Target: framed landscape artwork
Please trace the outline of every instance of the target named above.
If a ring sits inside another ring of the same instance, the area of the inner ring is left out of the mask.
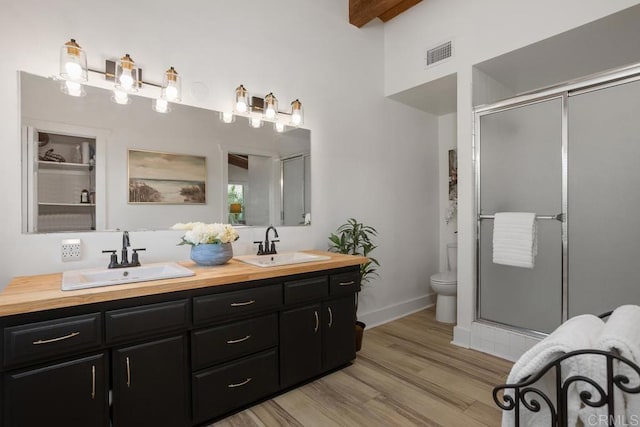
[[[128,202],[132,204],[206,204],[206,157],[181,154],[128,149],[128,175],[129,191]]]

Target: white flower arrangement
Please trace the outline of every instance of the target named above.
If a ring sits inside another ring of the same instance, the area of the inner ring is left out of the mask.
[[[221,224],[219,223],[207,224],[200,222],[194,222],[192,223],[177,223],[171,227],[175,230],[184,230],[186,231],[179,245],[187,244],[194,246],[202,244],[221,244],[233,242],[239,238],[237,231],[229,224]]]

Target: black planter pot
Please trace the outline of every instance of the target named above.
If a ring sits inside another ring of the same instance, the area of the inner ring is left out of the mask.
[[[360,321],[356,321],[355,324],[355,344],[356,352],[360,351],[362,346],[363,335],[366,324]]]

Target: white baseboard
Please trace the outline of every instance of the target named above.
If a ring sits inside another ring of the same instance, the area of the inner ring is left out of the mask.
[[[451,343],[460,347],[466,348],[470,348],[471,338],[471,332],[469,329],[458,326],[455,326],[453,330],[453,339]]]
[[[365,313],[358,313],[358,319],[368,325],[367,328],[372,328],[406,316],[424,309],[435,304],[437,295],[434,293],[417,298],[395,304],[379,309]]]

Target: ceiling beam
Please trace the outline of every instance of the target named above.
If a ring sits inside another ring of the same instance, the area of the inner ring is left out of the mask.
[[[415,5],[423,0],[349,0],[349,22],[354,25],[360,28],[377,17],[386,22]]]

